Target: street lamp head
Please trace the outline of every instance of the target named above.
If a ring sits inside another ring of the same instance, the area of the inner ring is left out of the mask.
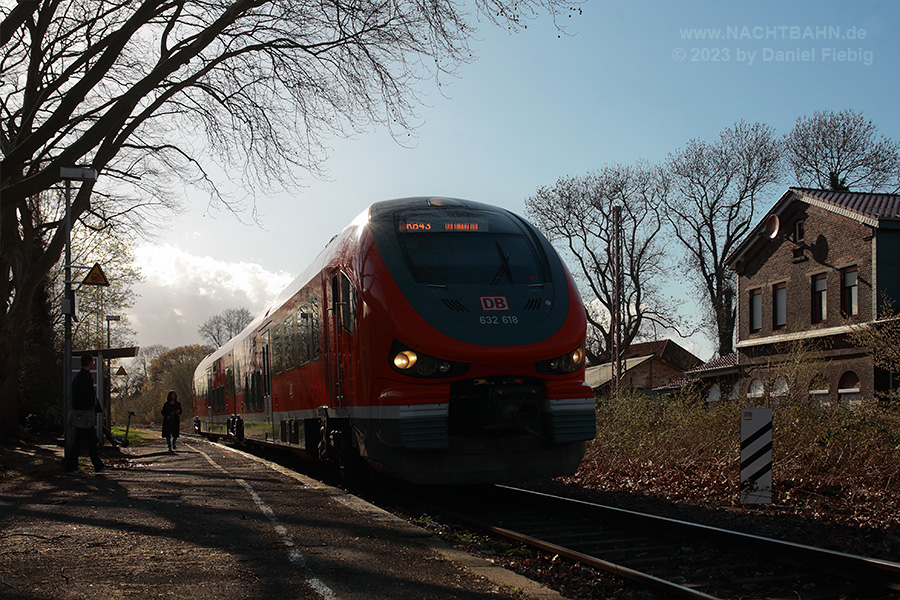
[[[119,321],[121,320],[121,316],[117,315],[106,315],[105,318],[108,322],[111,321]]]
[[[62,167],[60,169],[60,178],[64,180],[69,180],[92,181],[97,180],[98,175],[96,170],[91,168],[77,167],[74,168]]]

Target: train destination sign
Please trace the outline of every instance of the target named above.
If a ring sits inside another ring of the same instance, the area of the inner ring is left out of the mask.
[[[412,233],[423,232],[427,233],[462,232],[485,232],[489,231],[489,219],[438,218],[433,219],[407,219],[398,222],[398,231],[402,233]]]

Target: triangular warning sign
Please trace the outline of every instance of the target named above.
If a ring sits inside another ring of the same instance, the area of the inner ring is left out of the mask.
[[[82,282],[83,285],[90,285],[109,286],[110,284],[99,263],[95,263],[85,278]]]

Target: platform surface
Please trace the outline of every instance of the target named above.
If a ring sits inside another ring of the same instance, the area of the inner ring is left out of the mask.
[[[198,438],[182,439],[175,453],[168,452],[163,441],[122,451],[127,460],[107,460],[108,469],[95,475],[85,460],[83,475],[58,475],[0,481],[0,596],[9,600],[88,598],[178,598],[232,600],[256,598],[413,599],[562,598],[558,594],[476,557],[451,548],[418,527],[347,494],[272,463]]]

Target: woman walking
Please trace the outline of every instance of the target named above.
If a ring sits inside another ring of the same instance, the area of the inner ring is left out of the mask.
[[[169,451],[173,451],[176,446],[176,441],[179,435],[180,425],[180,415],[182,411],[181,405],[177,398],[177,394],[174,390],[168,392],[167,399],[161,410],[163,416],[162,435],[167,441]]]

